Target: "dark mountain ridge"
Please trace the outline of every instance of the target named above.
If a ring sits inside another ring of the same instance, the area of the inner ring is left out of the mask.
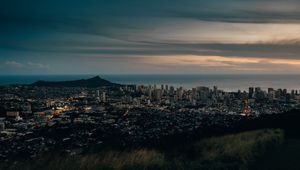
[[[96,76],[94,77],[89,79],[85,79],[68,81],[44,81],[40,80],[30,85],[32,86],[43,87],[103,87],[103,86],[107,87],[111,87],[122,86],[119,84],[113,83],[98,76]]]

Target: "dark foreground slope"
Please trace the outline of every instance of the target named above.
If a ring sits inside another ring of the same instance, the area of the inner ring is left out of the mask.
[[[42,87],[101,87],[105,86],[106,87],[113,87],[120,86],[119,84],[113,83],[107,80],[103,79],[98,76],[88,79],[85,79],[69,81],[38,81],[32,84],[31,85],[31,86]]]
[[[157,170],[161,169],[172,170],[181,169],[185,170],[202,169],[213,170],[220,169],[248,169],[249,165],[268,151],[281,145],[284,139],[283,131],[278,129],[266,129],[262,130],[250,131],[236,134],[215,137],[211,137],[200,140],[193,141],[188,145],[178,145],[171,150],[167,150],[154,148],[134,148],[122,150],[117,150],[108,148],[96,153],[93,153],[77,155],[50,153],[44,155],[27,161],[13,162],[4,162],[0,163],[0,169],[4,169],[8,170],[12,169],[21,170],[42,169],[49,170],[64,169],[81,170],[90,169],[95,170],[99,169],[120,170],[126,169],[130,170],[143,169],[143,170],[150,169]]]
[[[239,126],[236,128],[241,131],[247,130],[250,130],[266,128],[279,128],[284,130],[286,135],[293,138],[296,137],[296,138],[300,138],[300,110],[298,109],[294,109],[292,110],[278,114],[267,115],[263,115],[258,118],[254,119],[242,119]]]
[[[299,170],[300,168],[300,164],[299,160],[300,156],[300,139],[298,138],[292,138],[288,136],[285,136],[284,142],[280,145],[267,152],[263,155],[261,159],[259,159],[248,168],[252,170],[256,170],[259,169],[266,170]]]

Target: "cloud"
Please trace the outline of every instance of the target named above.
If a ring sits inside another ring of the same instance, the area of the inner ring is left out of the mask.
[[[37,70],[42,69],[49,69],[49,65],[47,65],[39,63],[31,62],[23,63],[15,61],[6,61],[5,64],[6,67],[16,69],[25,69],[23,70],[34,69],[32,70],[39,69]]]
[[[19,69],[24,67],[25,66],[21,63],[14,61],[6,61],[5,65],[12,68],[16,68]]]
[[[29,68],[34,69],[49,69],[49,65],[42,64],[40,63],[28,62],[27,64]]]
[[[79,56],[86,56],[81,58],[84,60],[89,56],[109,57],[113,58],[117,57],[124,60],[130,56],[140,56],[140,57],[152,55],[153,56],[158,56],[183,55],[213,56],[236,57],[250,57],[255,58],[259,57],[264,58],[291,59],[299,59],[300,47],[298,40],[289,40],[264,42],[248,43],[204,43],[182,42],[175,41],[163,42],[143,42],[135,43],[113,42],[106,42],[96,41],[96,42],[81,40],[72,40],[74,41],[63,40],[56,43],[52,42],[38,43],[27,43],[21,48],[40,53],[44,55],[50,55],[53,60],[60,60],[62,56],[65,58],[73,59]]]
[[[208,1],[204,0],[178,0],[168,1],[154,0],[150,1],[146,0],[120,0],[102,1],[88,0],[84,2],[77,0],[71,2],[67,0],[62,1],[52,0],[45,0],[42,2],[31,0],[25,2],[21,2],[14,0],[3,2],[0,8],[1,29],[15,30],[19,27],[25,28],[27,31],[32,29],[37,30],[66,32],[69,33],[81,33],[106,36],[111,38],[122,39],[121,34],[127,30],[137,31],[142,30],[152,30],[169,20],[178,21],[194,19],[202,21],[217,22],[242,23],[300,23],[300,2],[295,0],[289,0],[285,1],[277,0],[226,0],[228,1],[212,0]]]
[[[296,0],[228,0],[224,1],[216,0],[175,0],[171,1],[151,0],[116,0],[104,1],[89,0],[85,1],[75,0],[48,0],[42,1],[30,0],[26,1],[10,0],[0,5],[0,56],[15,54],[10,58],[3,59],[6,67],[19,68],[25,70],[49,70],[49,65],[44,63],[48,63],[57,70],[63,72],[64,68],[75,72],[83,65],[88,65],[87,68],[81,68],[86,72],[109,71],[117,70],[121,72],[128,70],[135,72],[141,71],[148,72],[165,69],[185,72],[198,72],[197,67],[211,71],[222,70],[230,72],[232,68],[239,69],[258,70],[263,69],[262,63],[246,63],[249,67],[243,67],[242,63],[232,62],[234,58],[245,58],[254,60],[258,58],[265,59],[300,59],[300,2]],[[178,56],[177,60],[183,63],[188,63],[191,55],[200,58],[204,56],[206,65],[198,63],[190,69],[190,64],[176,64],[168,62],[164,63],[165,68],[160,65],[145,63],[148,67],[143,67],[139,65],[130,65],[130,62],[138,63],[147,58],[164,61],[171,56]],[[95,57],[100,61],[106,63],[101,69],[95,65],[90,69],[88,57]],[[281,66],[288,67],[292,64],[282,63],[272,63],[267,62],[265,66]],[[224,58],[232,58],[230,61],[224,61]],[[75,65],[66,68],[70,62]],[[223,58],[213,58],[218,55]]]
[[[174,15],[180,18],[193,19],[199,20],[202,21],[219,22],[238,23],[299,23],[300,21],[300,12],[298,11],[280,11],[272,10],[274,11],[269,11],[262,9],[247,9],[247,7],[243,8],[245,9],[231,9],[230,11],[228,7],[226,11],[222,10],[214,11],[205,10],[199,11],[183,11],[175,12]],[[298,6],[299,8],[299,4],[295,4]],[[273,6],[274,4],[269,3]]]
[[[233,73],[237,72],[241,74],[247,74],[254,73],[256,74],[262,72],[266,74],[283,73],[299,73],[300,59],[290,59],[286,60],[282,59],[258,58],[247,58],[233,57],[211,56],[202,56],[189,55],[185,56],[171,56],[160,58],[162,57],[155,57],[151,56],[142,58],[138,60],[141,65],[151,65],[157,68],[164,68],[165,70],[171,73],[174,68],[184,70],[185,69],[190,71],[190,73],[196,72],[201,73]]]

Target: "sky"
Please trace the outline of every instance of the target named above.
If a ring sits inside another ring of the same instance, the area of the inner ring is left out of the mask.
[[[300,1],[296,0],[182,0],[42,0],[1,0],[0,5],[0,75],[65,74],[300,74]]]

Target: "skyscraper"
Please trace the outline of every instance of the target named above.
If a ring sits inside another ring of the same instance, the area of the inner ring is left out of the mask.
[[[248,95],[249,98],[253,98],[254,92],[254,88],[253,87],[249,87],[249,97]]]
[[[102,92],[102,94],[101,98],[102,96],[101,100],[102,102],[106,102],[106,92]]]
[[[155,89],[154,92],[154,99],[158,101],[161,100],[162,94],[162,90],[160,89]]]

